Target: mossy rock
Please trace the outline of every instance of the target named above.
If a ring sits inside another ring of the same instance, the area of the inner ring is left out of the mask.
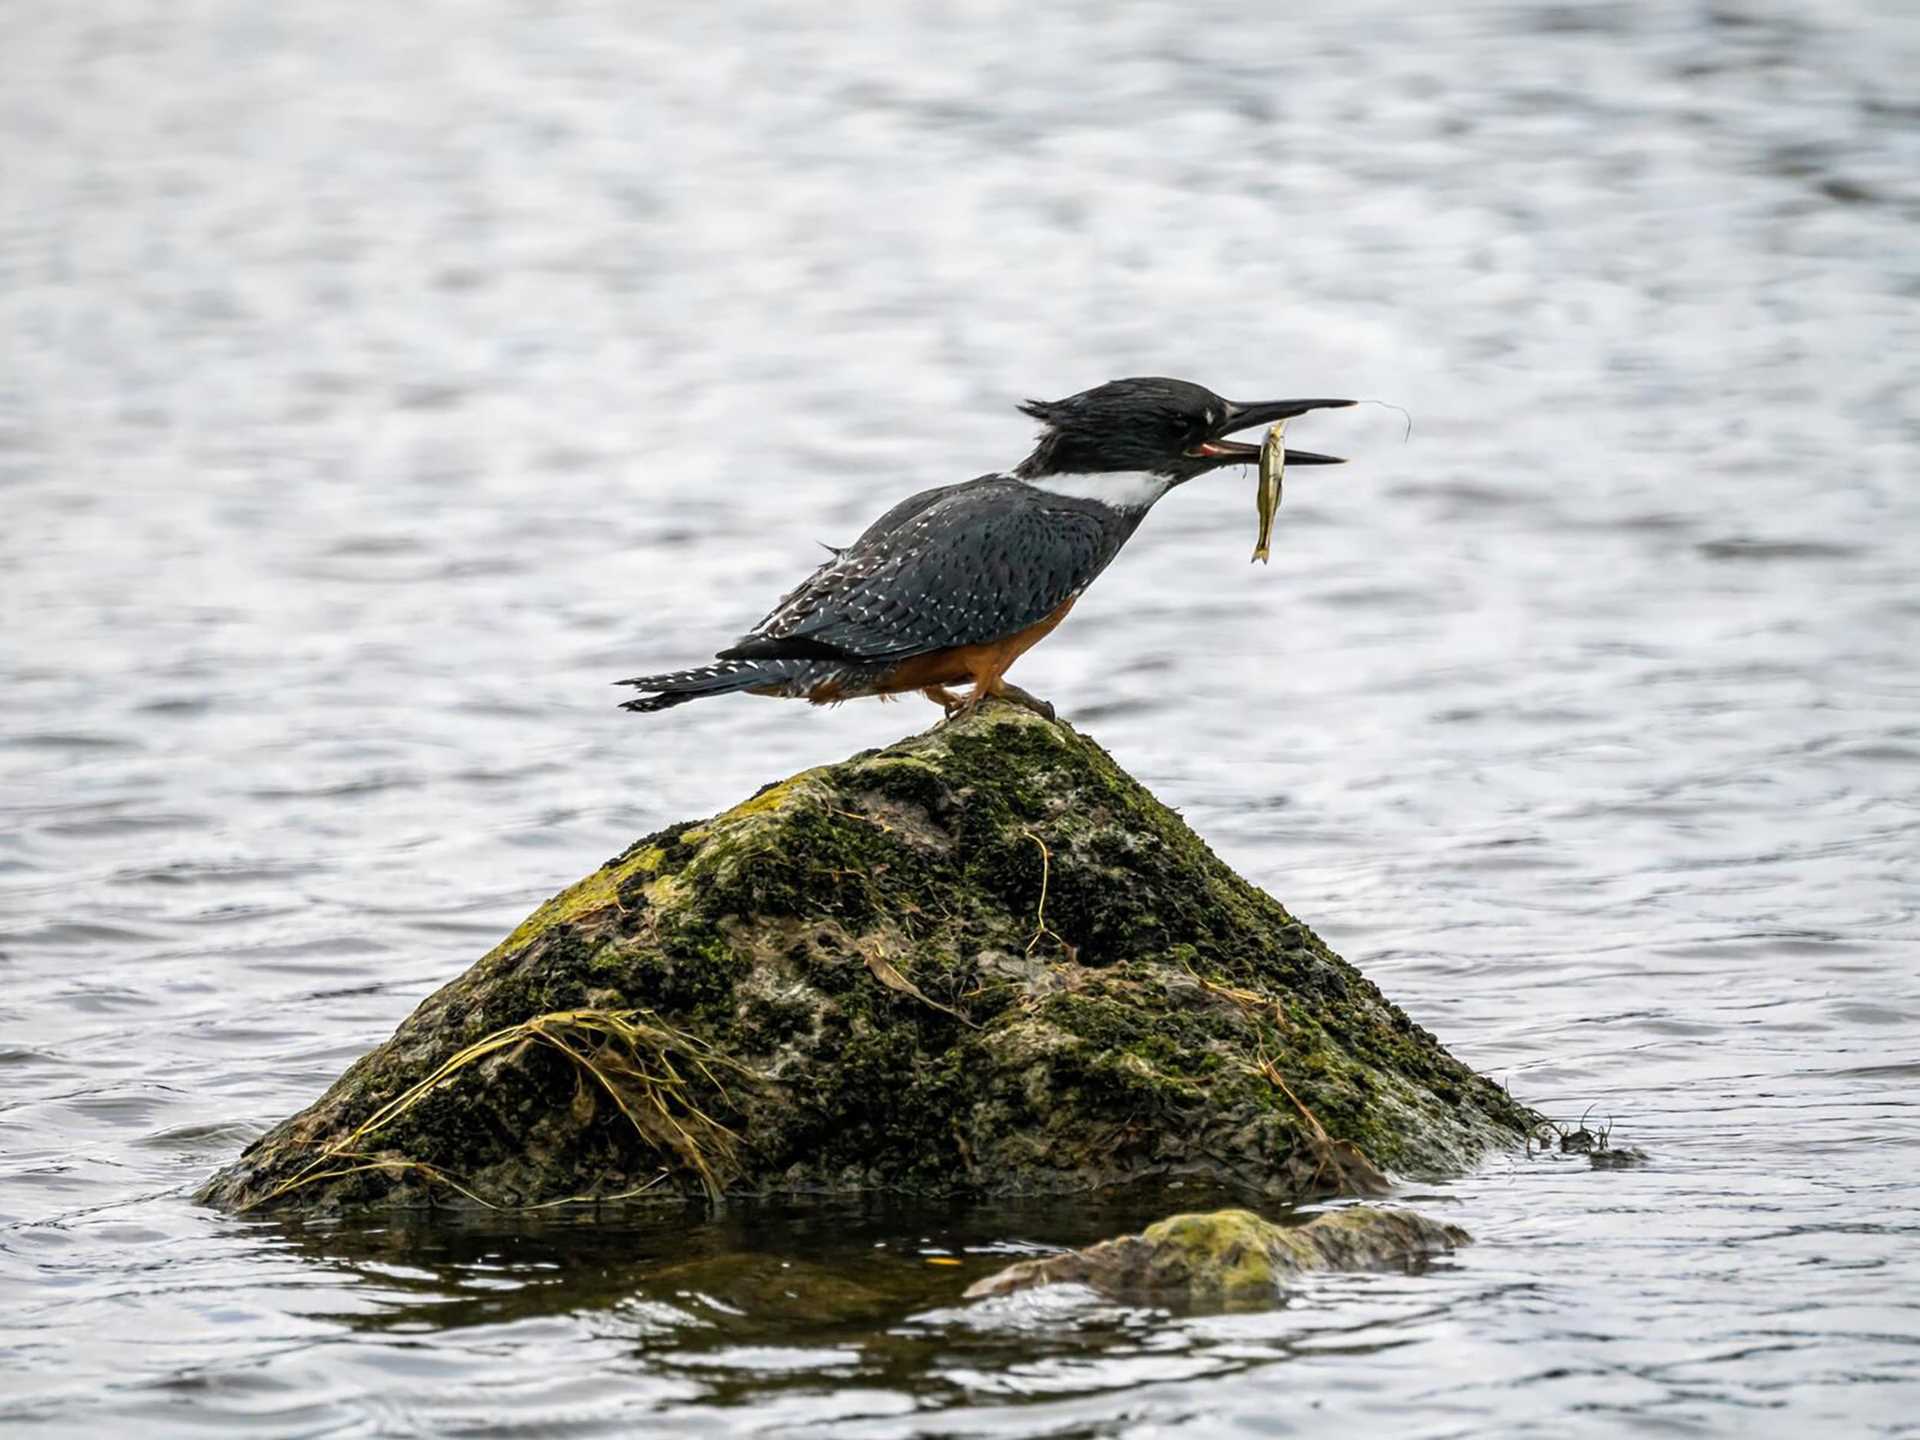
[[[519,1207],[576,1197],[887,1189],[933,1195],[1065,1192],[1138,1181],[1203,1178],[1263,1198],[1296,1199],[1334,1184],[1326,1137],[1351,1142],[1387,1169],[1418,1177],[1460,1172],[1488,1147],[1517,1144],[1539,1118],[1457,1061],[1281,905],[1228,869],[1180,819],[1071,727],[997,703],[958,723],[776,783],[719,817],[650,835],[539,909],[467,973],[441,989],[309,1108],[272,1129],[200,1192],[221,1208],[315,1212],[460,1201]],[[575,1018],[619,1011],[652,1038],[628,1044]]]
[[[1176,1215],[1148,1227],[1144,1232],[1057,1255],[1018,1263],[969,1287],[968,1298],[982,1298],[1058,1282],[1084,1284],[1116,1298],[1174,1299],[1197,1304],[1258,1305],[1276,1302],[1290,1278],[1312,1271],[1374,1270],[1405,1267],[1470,1242],[1465,1230],[1401,1210],[1356,1205],[1316,1217],[1303,1225],[1281,1226],[1243,1209]]]

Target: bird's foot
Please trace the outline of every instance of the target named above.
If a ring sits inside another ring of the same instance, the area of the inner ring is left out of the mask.
[[[1023,707],[1050,721],[1056,719],[1055,707],[1050,703],[1033,695],[1020,687],[1003,681],[995,692],[995,697]]]
[[[962,698],[955,698],[945,706],[946,718],[949,722],[970,716],[988,700],[998,700],[1024,708],[1050,721],[1057,717],[1053,705],[1018,687],[1004,683],[989,693],[977,690]]]
[[[921,692],[942,705],[948,723],[972,716],[988,699],[996,699],[1025,708],[1051,721],[1057,717],[1052,705],[1017,686],[1001,681],[988,691],[977,687],[964,697],[957,696],[941,687],[931,687]]]
[[[964,703],[962,698],[943,686],[936,685],[923,688],[920,692],[925,698],[938,705],[951,716],[956,707]]]

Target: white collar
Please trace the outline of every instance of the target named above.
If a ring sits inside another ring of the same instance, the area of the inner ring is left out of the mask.
[[[1061,473],[1021,478],[1028,485],[1051,494],[1096,502],[1120,510],[1144,510],[1161,498],[1175,483],[1172,477],[1159,473],[1140,471]]]

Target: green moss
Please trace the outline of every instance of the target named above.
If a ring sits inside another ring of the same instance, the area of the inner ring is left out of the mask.
[[[1180,820],[1072,729],[991,705],[966,721],[778,783],[713,819],[650,835],[541,907],[466,975],[445,987],[310,1109],[279,1127],[205,1192],[229,1206],[255,1200],[463,1045],[547,1011],[587,1007],[647,1009],[755,1072],[712,1098],[741,1138],[735,1190],[897,1188],[920,1192],[1074,1190],[1181,1174],[1286,1198],[1308,1180],[1303,1119],[1257,1068],[1270,1057],[1333,1137],[1353,1140],[1383,1165],[1440,1172],[1523,1133],[1529,1113],[1460,1065],[1277,903],[1230,872]],[[417,1109],[391,1143],[487,1192],[549,1199],[651,1174],[663,1159],[540,1057],[502,1052],[453,1092]],[[298,1193],[306,1207],[417,1204],[427,1192],[419,1178],[374,1171]],[[918,993],[884,983],[875,962],[892,966]],[[1258,998],[1251,1007],[1221,995],[1223,984]]]
[[[1469,1243],[1467,1232],[1406,1211],[1358,1205],[1318,1216],[1303,1225],[1279,1225],[1245,1209],[1175,1215],[1141,1232],[1061,1255],[1020,1262],[970,1287],[968,1297],[1003,1294],[1038,1285],[1067,1282],[1090,1285],[1116,1297],[1154,1299],[1237,1309],[1275,1304],[1286,1281],[1306,1271],[1392,1268]]]
[[[1225,1300],[1260,1297],[1269,1298],[1277,1293],[1279,1278],[1274,1265],[1275,1240],[1280,1237],[1277,1227],[1246,1210],[1230,1210],[1212,1213],[1177,1215],[1147,1228],[1142,1238],[1163,1252],[1160,1264],[1185,1276],[1185,1286],[1196,1298]]]
[[[569,924],[583,916],[612,908],[617,901],[618,871],[604,869],[594,873],[546,902],[516,928],[494,953],[500,954],[520,951],[554,927]]]

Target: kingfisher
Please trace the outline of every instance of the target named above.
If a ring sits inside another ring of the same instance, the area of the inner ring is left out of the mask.
[[[1052,707],[1004,679],[1009,666],[1061,623],[1166,493],[1202,475],[1257,461],[1260,447],[1227,438],[1236,432],[1355,401],[1325,398],[1234,403],[1195,383],[1160,377],[1118,379],[1057,401],[1029,401],[1019,408],[1041,424],[1033,453],[1011,470],[922,491],[900,502],[822,564],[710,665],[616,682],[645,692],[623,706],[645,714],[714,695],[743,692],[829,704],[855,698],[920,693],[956,717],[995,697],[1053,716]],[[1343,464],[1342,458],[1288,448],[1288,465]],[[964,698],[950,687],[971,684]]]

